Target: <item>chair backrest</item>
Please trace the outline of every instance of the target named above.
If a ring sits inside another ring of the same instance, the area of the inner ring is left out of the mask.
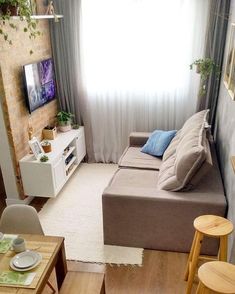
[[[44,235],[44,233],[38,216],[37,211],[33,207],[26,205],[16,204],[18,205],[11,205],[5,208],[2,214],[0,221],[0,231],[4,233],[15,234],[35,234]]]

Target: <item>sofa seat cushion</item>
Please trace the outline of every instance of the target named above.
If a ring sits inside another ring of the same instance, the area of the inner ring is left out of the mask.
[[[128,147],[124,152],[119,161],[119,167],[130,168],[146,169],[151,170],[159,170],[162,162],[161,158],[157,158],[155,157],[141,152],[141,147]]]
[[[113,189],[122,187],[126,188],[130,187],[135,190],[137,194],[139,190],[146,189],[157,189],[157,183],[158,171],[151,170],[137,169],[119,169],[115,174],[109,185],[110,187],[111,185]]]

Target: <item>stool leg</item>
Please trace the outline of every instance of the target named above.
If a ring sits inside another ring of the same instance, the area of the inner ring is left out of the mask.
[[[221,237],[220,238],[220,243],[219,258],[220,261],[224,261],[227,262],[227,254],[228,244],[228,240],[227,236],[223,236]]]
[[[198,258],[200,254],[201,245],[203,238],[203,234],[197,231],[196,234],[196,238],[194,248],[195,246],[194,250],[191,263],[191,267],[189,264],[189,270],[188,281],[186,290],[186,294],[190,294],[191,292],[192,286],[194,279],[196,269],[198,261]]]
[[[192,260],[192,258],[195,246],[196,234],[197,236],[196,232],[195,232],[193,240],[191,247],[190,252],[187,263],[186,270],[184,278],[185,281],[189,280],[188,279],[189,271],[189,267],[190,263]]]
[[[200,280],[197,288],[196,294],[203,294],[204,291],[203,290],[204,286]]]

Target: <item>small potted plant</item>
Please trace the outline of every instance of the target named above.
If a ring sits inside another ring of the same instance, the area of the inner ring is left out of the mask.
[[[204,58],[206,59],[198,59],[193,62],[190,66],[191,71],[192,70],[194,65],[196,66],[196,72],[200,74],[202,79],[205,80],[206,80],[213,71],[217,74],[215,75],[219,75],[219,68],[212,59],[208,58]]]
[[[48,156],[44,155],[40,157],[40,161],[43,162],[47,162],[49,160]]]
[[[19,16],[19,20],[25,22],[25,26],[23,26],[23,31],[28,34],[30,39],[36,38],[40,33],[37,29],[37,21],[31,18],[32,11],[28,0],[0,0],[0,36],[2,36],[4,41],[9,42],[7,43],[12,44],[12,41],[8,34],[7,26],[13,29],[17,30],[18,26],[16,22],[15,23],[11,17],[12,16]],[[30,54],[33,54],[32,50],[30,50]]]
[[[60,111],[56,116],[56,117],[58,121],[58,127],[61,132],[66,132],[71,130],[72,128],[71,123],[72,125],[72,120],[74,116],[74,115],[68,112],[62,111]]]
[[[17,16],[18,14],[18,5],[17,1],[9,0],[0,0],[0,11],[1,15],[5,15],[9,14],[11,16]]]
[[[206,82],[212,72],[216,72],[215,73],[218,78],[220,74],[219,67],[213,60],[209,58],[204,58],[206,59],[199,59],[195,60],[191,65],[190,63],[190,69],[192,70],[194,65],[195,67],[196,65],[196,72],[201,75],[201,79],[202,81],[199,94],[202,96],[206,94]]]
[[[42,142],[41,145],[45,153],[48,153],[52,151],[51,143],[48,141],[46,140]]]

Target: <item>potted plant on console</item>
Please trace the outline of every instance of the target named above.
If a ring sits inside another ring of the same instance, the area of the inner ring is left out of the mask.
[[[73,114],[68,112],[62,111],[61,111],[57,114],[56,118],[57,116],[58,124],[58,129],[62,132],[66,132],[71,130],[72,128],[71,123],[72,125],[72,120],[74,116]]]
[[[42,147],[45,153],[48,153],[52,151],[51,143],[47,140],[44,140],[41,144]]]

